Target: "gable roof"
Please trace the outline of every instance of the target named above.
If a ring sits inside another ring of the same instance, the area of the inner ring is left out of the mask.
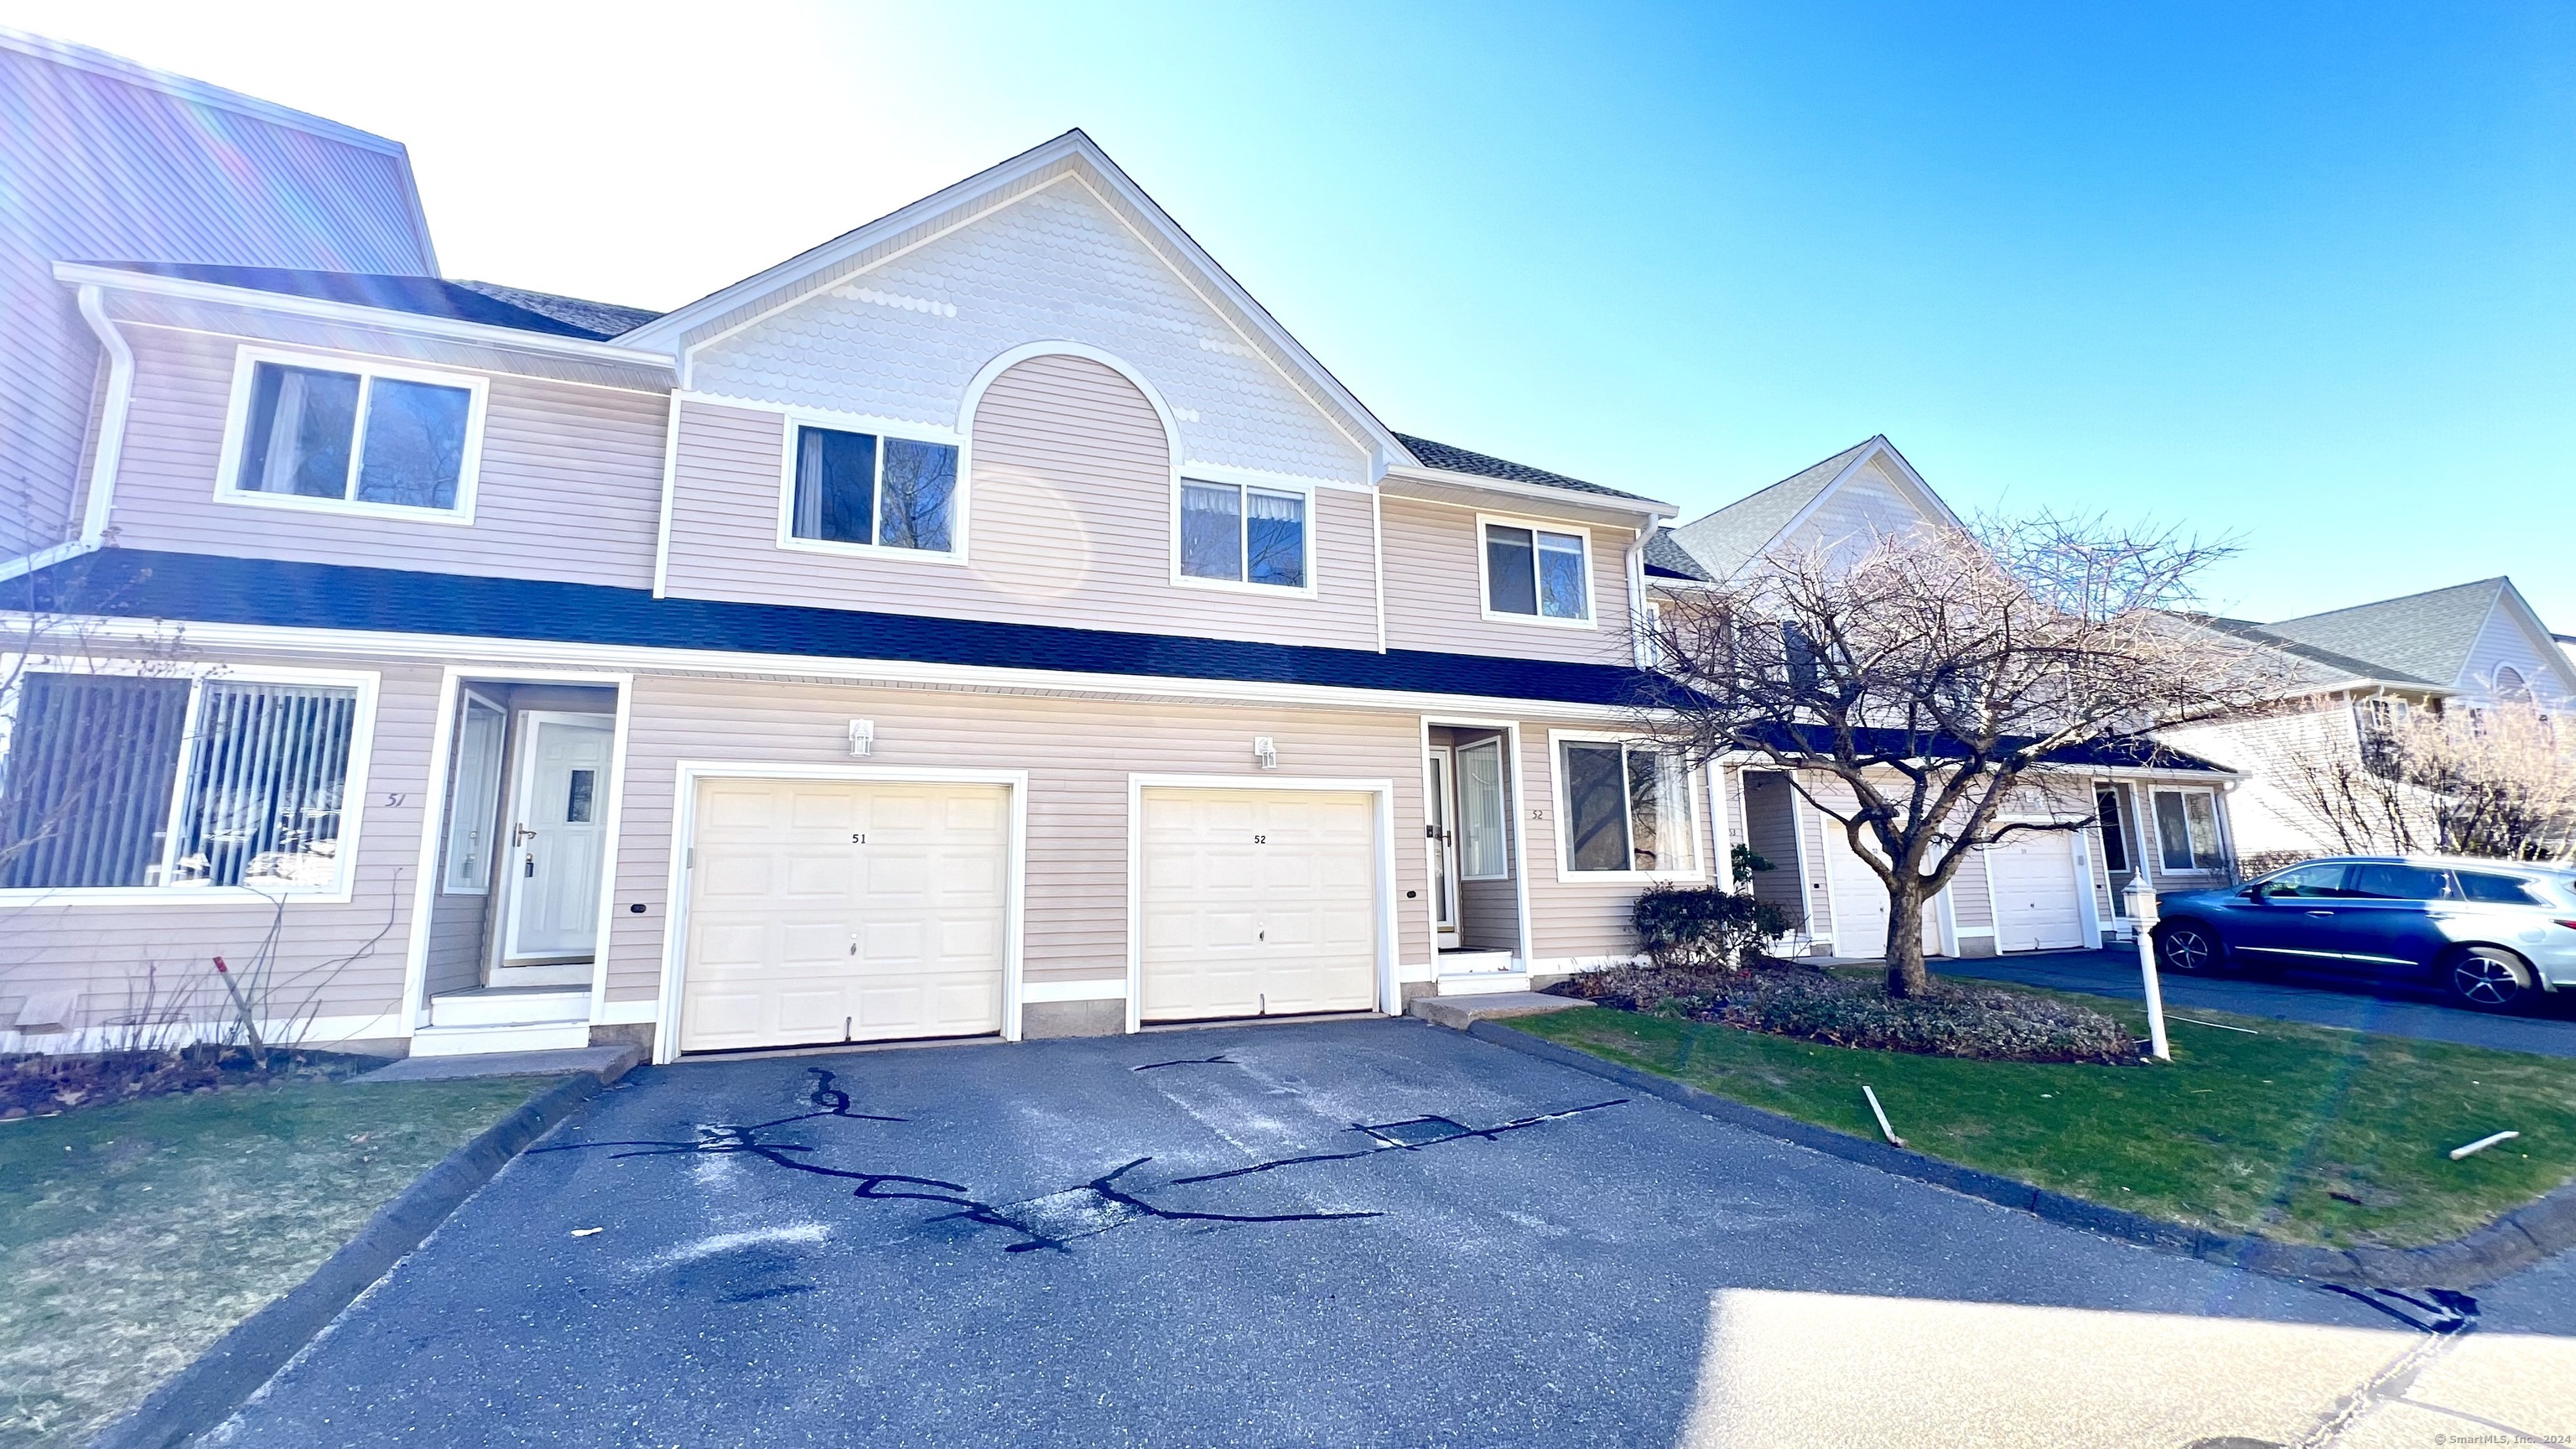
[[[2482,629],[2511,582],[2498,577],[2263,625],[2263,631],[2294,643],[2371,664],[2381,670],[2449,688],[2459,681]]]
[[[1168,266],[1262,358],[1381,462],[1410,461],[1404,445],[1084,132],[1073,130],[660,317],[619,339],[626,345],[666,351],[678,359],[685,380],[691,351],[837,285],[894,256],[1070,175],[1081,180]]]
[[[1690,523],[1672,529],[1678,543],[1698,561],[1711,578],[1728,578],[1765,550],[1812,503],[1881,439],[1875,436]]]
[[[607,341],[659,315],[648,311],[486,283],[428,277],[191,263],[113,261],[78,264],[209,284],[593,341]]]
[[[1715,582],[1716,578],[1674,537],[1672,528],[1660,527],[1647,537],[1643,564],[1647,576],[1703,583]]]
[[[2221,616],[2201,615],[2176,615],[2188,623],[2266,647],[2281,655],[2294,682],[2315,689],[2392,685],[2437,689],[2444,687],[2441,682],[2412,675],[2393,667],[2290,638],[2274,631],[2274,626]]]
[[[1640,496],[1545,470],[1400,432],[1394,435],[1424,467],[1556,488],[1625,500],[1652,502]]]

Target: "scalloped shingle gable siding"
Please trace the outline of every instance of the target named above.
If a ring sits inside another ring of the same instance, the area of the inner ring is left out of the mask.
[[[1067,177],[862,274],[858,274],[696,352],[690,381],[697,391],[954,427],[972,378],[989,360],[1016,346],[1047,339],[1080,342],[1117,356],[1146,376],[1175,412],[1188,460],[1330,479],[1369,482],[1366,455],[1187,286],[1079,181]]]

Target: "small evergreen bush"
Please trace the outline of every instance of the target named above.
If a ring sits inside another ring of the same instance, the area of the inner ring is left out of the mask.
[[[1659,883],[1640,893],[1632,906],[1632,926],[1642,952],[1656,967],[1672,969],[1741,969],[1757,955],[1763,942],[1785,933],[1787,921],[1777,906],[1755,900],[1750,894]]]

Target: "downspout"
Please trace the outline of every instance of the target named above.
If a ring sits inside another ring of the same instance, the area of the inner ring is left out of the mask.
[[[102,547],[111,514],[112,485],[119,465],[131,398],[134,363],[131,348],[104,313],[97,284],[83,284],[77,291],[77,309],[108,353],[110,370],[79,536],[16,559],[0,561],[0,581],[18,578]]]
[[[135,365],[131,347],[104,312],[101,288],[95,284],[82,284],[77,293],[78,309],[110,357],[110,371],[80,539],[81,552],[103,547],[111,515],[113,485],[119,467],[130,407]]]
[[[1656,526],[1650,517],[1626,552],[1626,567],[1629,595],[1628,624],[1631,641],[1633,662],[1640,669],[1649,667],[1646,627],[1648,604],[1645,590],[1644,557],[1649,530]]]

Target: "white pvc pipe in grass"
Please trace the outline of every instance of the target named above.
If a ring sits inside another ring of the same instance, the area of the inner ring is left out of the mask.
[[[1870,1085],[1864,1084],[1863,1089],[1865,1097],[1887,1141],[1893,1145],[1902,1148],[1906,1146],[1905,1141],[1894,1132],[1888,1118]]]
[[[2505,1130],[2451,1150],[2448,1155],[2453,1160],[2459,1160],[2504,1142],[2518,1138],[2518,1130]]]

